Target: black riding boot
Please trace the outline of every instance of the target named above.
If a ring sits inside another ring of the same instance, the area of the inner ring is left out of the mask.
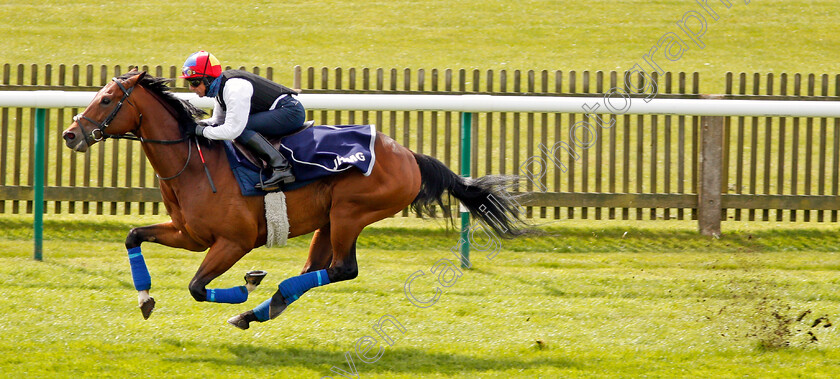
[[[295,178],[291,171],[291,166],[283,155],[277,151],[260,133],[254,133],[247,141],[243,141],[246,146],[254,152],[262,159],[268,162],[273,169],[271,177],[264,181],[262,185],[258,183],[255,188],[267,191],[273,191],[279,188],[280,183],[290,183],[295,181]]]

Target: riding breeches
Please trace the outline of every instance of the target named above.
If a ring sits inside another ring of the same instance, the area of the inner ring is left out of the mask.
[[[279,137],[291,134],[299,130],[302,126],[305,120],[305,110],[302,104],[291,95],[287,95],[279,100],[275,108],[267,111],[251,114],[243,131],[237,139],[240,141],[247,140],[257,132],[267,137]]]

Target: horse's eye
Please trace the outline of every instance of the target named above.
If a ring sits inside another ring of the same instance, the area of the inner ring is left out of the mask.
[[[111,99],[109,98],[104,98],[101,100],[101,104],[103,105],[107,105],[111,103]]]

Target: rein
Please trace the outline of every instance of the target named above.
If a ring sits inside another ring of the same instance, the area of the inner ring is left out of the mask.
[[[185,171],[189,164],[191,157],[192,149],[192,145],[191,140],[187,140],[188,146],[188,156],[186,160],[185,165],[174,175],[166,178],[162,177],[156,172],[155,175],[158,179],[164,181],[173,179],[179,176]],[[196,145],[198,145],[198,141],[196,141]]]
[[[167,145],[176,144],[181,143],[188,140],[186,136],[182,138],[174,140],[161,140],[149,139],[141,137],[130,135],[115,135],[103,133],[102,136],[105,137],[101,139],[109,138],[118,139],[122,139],[134,141],[138,141],[142,143],[153,143]]]

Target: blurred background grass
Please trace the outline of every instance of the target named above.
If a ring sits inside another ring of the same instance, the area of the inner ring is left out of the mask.
[[[700,72],[705,79],[721,77],[725,72],[832,73],[838,69],[835,57],[840,40],[835,25],[840,13],[840,4],[833,0],[733,2],[729,10],[720,2],[707,2],[720,18],[715,22],[695,2],[676,0],[515,1],[511,0],[468,1],[464,0],[432,1],[399,0],[386,2],[330,1],[242,1],[208,2],[155,0],[131,4],[109,1],[10,0],[0,4],[0,62],[36,64],[180,65],[188,54],[203,48],[214,53],[226,66],[272,66],[278,71],[278,80],[290,83],[292,66],[349,67],[557,70],[627,70],[639,62],[665,33],[673,32],[689,43],[689,49],[679,61],[657,60],[665,71]],[[708,25],[702,50],[690,42],[675,23],[688,11],[704,12]],[[710,84],[706,92],[722,92],[722,84]]]

